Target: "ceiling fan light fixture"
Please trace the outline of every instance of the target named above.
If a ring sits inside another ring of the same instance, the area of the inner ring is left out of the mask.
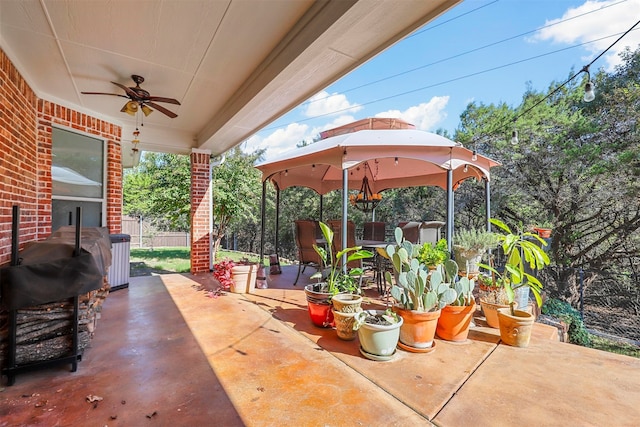
[[[128,114],[134,117],[138,110],[138,104],[134,101],[128,101],[123,107],[120,111]]]
[[[150,115],[153,111],[151,108],[144,104],[142,104],[141,107],[142,112],[144,113],[145,117]]]

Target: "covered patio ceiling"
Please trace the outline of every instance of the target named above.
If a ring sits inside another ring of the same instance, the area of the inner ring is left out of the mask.
[[[336,1],[292,0],[121,0],[117,1],[97,0],[24,0],[20,1],[0,1],[0,45],[35,92],[37,96],[121,125],[123,144],[132,139],[137,119],[119,111],[127,100],[122,97],[80,94],[84,91],[122,94],[123,90],[112,83],[135,87],[130,75],[137,74],[146,78],[141,87],[156,96],[178,99],[181,105],[161,104],[179,116],[172,119],[157,111],[145,118],[140,137],[142,150],[185,154],[194,149],[208,149],[215,155],[225,152],[380,52],[457,4],[462,0],[346,0]]]

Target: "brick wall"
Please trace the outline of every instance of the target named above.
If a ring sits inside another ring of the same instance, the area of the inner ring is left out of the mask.
[[[194,274],[209,272],[209,245],[210,197],[209,191],[210,171],[209,167],[210,153],[198,152],[191,152],[191,266],[191,273]]]
[[[107,225],[111,233],[120,233],[122,205],[122,176],[120,140],[121,132],[120,127],[36,97],[34,93],[1,48],[0,51],[0,266],[10,260],[11,228],[11,207],[16,204],[21,207],[20,230],[20,242],[22,247],[26,242],[46,238],[51,232],[51,124],[57,125],[99,136],[107,141],[107,181]]]

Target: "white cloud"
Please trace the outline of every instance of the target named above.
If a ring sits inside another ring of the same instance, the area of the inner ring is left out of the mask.
[[[327,115],[333,115],[349,113],[354,113],[364,108],[360,105],[350,103],[345,95],[337,93],[330,94],[325,91],[321,91],[309,99],[303,106],[303,114],[308,117],[315,117]]]
[[[441,97],[434,97],[427,103],[422,103],[418,105],[410,107],[404,111],[396,110],[390,110],[378,113],[374,117],[399,118],[415,125],[417,129],[427,131],[434,130],[437,125],[446,119],[447,115],[445,109],[449,100],[449,96],[443,96]]]
[[[623,33],[629,29],[637,20],[640,9],[640,0],[630,0],[623,2],[619,0],[595,1],[589,0],[580,6],[568,9],[561,18],[546,21],[545,26],[552,26],[540,29],[532,38],[533,41],[550,41],[556,43],[570,45],[594,41],[583,46],[590,54],[584,58],[586,64],[606,49]],[[619,53],[629,46],[633,51],[640,43],[640,31],[632,31],[608,51],[604,58],[606,64],[605,68],[610,71],[620,63]],[[571,18],[595,10],[595,12],[572,19]],[[603,64],[594,63],[600,68]]]
[[[244,152],[252,152],[258,149],[266,149],[265,155],[265,159],[271,159],[278,156],[283,153],[293,149],[302,141],[311,142],[313,137],[310,133],[309,127],[305,124],[293,123],[277,130],[263,138],[256,134],[245,141]]]
[[[312,133],[314,137],[318,135],[322,132],[326,130],[335,128],[356,121],[356,119],[351,115],[342,115],[327,123],[321,126],[313,128]]]

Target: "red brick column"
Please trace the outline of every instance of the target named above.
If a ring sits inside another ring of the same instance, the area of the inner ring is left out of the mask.
[[[210,236],[209,232],[211,215],[210,210],[210,152],[207,150],[201,150],[193,149],[190,157],[191,161],[191,273],[194,274],[209,272],[210,240]]]

